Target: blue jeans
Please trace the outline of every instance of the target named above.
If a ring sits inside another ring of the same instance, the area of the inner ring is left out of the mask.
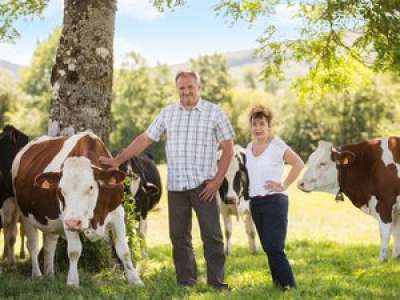
[[[296,287],[296,284],[292,270],[284,250],[287,230],[288,202],[288,198],[286,195],[278,193],[261,197],[250,198],[250,210],[263,248],[267,255],[273,283],[280,288],[292,287]]]

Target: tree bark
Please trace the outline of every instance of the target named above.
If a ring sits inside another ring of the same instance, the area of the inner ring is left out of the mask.
[[[71,135],[77,132],[90,129],[107,143],[111,117],[112,84],[113,76],[113,45],[116,8],[116,0],[64,0],[64,15],[63,28],[56,56],[56,62],[52,69],[51,80],[53,90],[48,127],[49,136]]]

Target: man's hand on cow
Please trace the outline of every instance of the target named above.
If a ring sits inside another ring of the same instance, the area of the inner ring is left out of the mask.
[[[212,179],[207,181],[206,180],[204,189],[200,192],[199,196],[202,201],[204,201],[211,202],[214,198],[219,188],[222,183],[222,181],[217,179],[218,178],[214,178]]]
[[[280,182],[272,181],[266,181],[264,186],[265,190],[271,191],[274,192],[283,192],[285,189],[284,185]]]
[[[118,169],[119,165],[116,159],[115,158],[111,158],[102,156],[99,159],[101,165],[107,166],[113,169]]]

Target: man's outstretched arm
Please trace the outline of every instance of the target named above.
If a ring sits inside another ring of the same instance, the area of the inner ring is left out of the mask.
[[[112,168],[117,168],[126,161],[135,156],[139,155],[148,147],[153,143],[153,140],[148,136],[146,132],[144,132],[138,136],[132,141],[128,147],[124,149],[114,158],[100,157],[100,163],[103,165],[108,166]]]

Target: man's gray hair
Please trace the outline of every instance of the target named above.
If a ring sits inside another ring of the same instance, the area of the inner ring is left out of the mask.
[[[192,76],[196,81],[196,82],[200,84],[201,82],[200,75],[196,72],[192,70],[180,70],[182,71],[178,71],[175,78],[175,82],[177,82],[178,79],[183,76]]]

